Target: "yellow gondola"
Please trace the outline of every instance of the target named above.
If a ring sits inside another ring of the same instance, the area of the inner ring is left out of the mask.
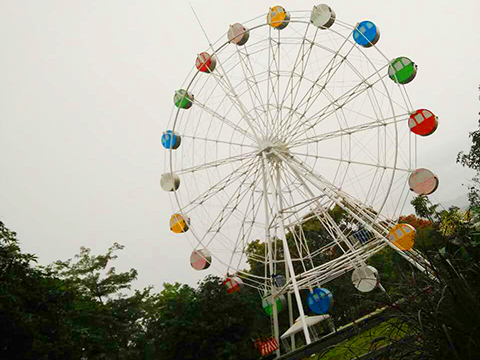
[[[412,225],[406,224],[397,224],[389,230],[388,239],[401,250],[409,250],[413,247],[416,234],[416,230]]]
[[[190,226],[190,219],[188,216],[179,214],[175,214],[171,217],[170,222],[170,228],[173,232],[178,234],[180,233],[187,232]]]
[[[290,14],[281,6],[275,6],[271,8],[270,9],[267,15],[267,23],[272,27],[278,30],[284,29],[288,24],[290,20]]]

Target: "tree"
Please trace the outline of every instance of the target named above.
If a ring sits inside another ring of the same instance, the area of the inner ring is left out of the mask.
[[[37,261],[33,254],[26,254],[21,252],[15,232],[11,231],[0,221],[0,322],[2,326],[2,335],[0,339],[0,358],[5,359],[80,359],[82,355],[82,347],[78,340],[77,334],[72,329],[71,325],[77,322],[75,314],[78,307],[86,306],[83,297],[66,283],[54,276],[51,272],[32,267],[29,263]]]
[[[396,359],[480,359],[480,344],[478,344],[478,334],[480,330],[480,271],[478,265],[480,260],[479,253],[471,241],[471,229],[469,223],[459,223],[456,227],[456,239],[466,251],[462,252],[430,252],[426,254],[435,274],[436,280],[422,273],[414,272],[413,278],[404,276],[399,279],[398,286],[402,293],[406,296],[404,301],[393,304],[397,310],[395,317],[407,325],[410,340],[402,345],[402,350],[389,358]]]
[[[472,182],[468,185],[470,206],[474,216],[478,219],[476,219],[477,222],[480,215],[480,119],[478,123],[479,127],[476,131],[470,132],[469,136],[472,140],[472,144],[468,153],[461,151],[457,154],[457,158],[456,161],[462,165],[476,171],[476,175],[472,178]],[[480,85],[479,90],[480,92]]]
[[[472,140],[472,144],[469,152],[465,153],[464,151],[460,151],[457,155],[457,163],[460,163],[463,167],[468,167],[478,172],[480,171],[480,119],[479,122],[479,129],[474,131],[470,132],[469,136]]]
[[[151,287],[141,291],[137,290],[130,296],[123,295],[120,291],[125,289],[130,290],[132,281],[136,279],[138,273],[135,269],[117,274],[115,267],[107,268],[111,262],[119,256],[114,253],[125,248],[121,245],[115,242],[105,255],[91,255],[91,250],[82,246],[79,254],[75,256],[75,262],[70,259],[66,261],[57,261],[46,268],[88,299],[87,307],[78,308],[77,316],[82,326],[78,330],[82,336],[80,338],[87,359],[130,359],[143,356],[147,345],[144,340],[145,334],[142,322],[146,315],[146,309],[150,300]]]
[[[107,270],[106,269],[109,263],[119,257],[113,254],[117,251],[123,250],[125,246],[115,243],[110,247],[105,255],[99,255],[95,256],[91,255],[91,249],[83,247],[80,248],[80,253],[75,255],[76,263],[72,262],[72,258],[66,261],[56,261],[48,267],[60,278],[66,279],[75,286],[83,293],[92,297],[103,303],[114,295],[120,295],[119,291],[125,289],[131,289],[131,282],[137,278],[138,273],[134,268],[129,271],[117,274],[114,266]],[[106,271],[105,277],[101,280],[102,272]]]
[[[402,349],[389,356],[393,359],[454,359],[471,360],[480,358],[480,345],[477,340],[480,329],[480,235],[476,227],[479,213],[480,135],[480,121],[479,129],[471,133],[472,145],[470,150],[467,154],[460,152],[457,157],[457,163],[477,171],[469,190],[470,210],[462,211],[457,206],[441,211],[424,196],[419,196],[412,201],[418,217],[431,221],[432,230],[429,236],[434,240],[432,246],[423,250],[435,274],[434,278],[422,273],[415,272],[413,278],[402,277],[398,285],[403,293],[407,296],[404,301],[393,304],[398,310],[396,316],[409,328],[410,340],[402,344]]]
[[[228,294],[220,278],[213,276],[207,276],[196,289],[178,283],[174,284],[164,284],[164,290],[152,298],[151,309],[146,324],[148,334],[147,339],[153,343],[154,357],[164,359],[248,359],[258,357],[258,351],[254,349],[252,340],[258,335],[258,328],[269,328],[269,320],[262,310],[260,299],[256,291],[249,288],[243,288],[240,293]]]

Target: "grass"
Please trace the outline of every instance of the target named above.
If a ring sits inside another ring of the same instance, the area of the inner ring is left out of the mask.
[[[336,345],[328,350],[326,349],[320,353],[316,354],[304,359],[327,360],[347,360],[354,359],[376,349],[380,348],[391,343],[392,341],[400,339],[407,335],[407,325],[402,323],[397,319],[392,319],[378,325]]]
[[[349,327],[353,325],[357,324],[364,320],[372,317],[380,313],[384,312],[387,308],[388,307],[382,307],[384,308],[380,308],[362,317],[357,319],[353,322],[349,323],[338,328],[337,329],[338,332],[344,328]]]

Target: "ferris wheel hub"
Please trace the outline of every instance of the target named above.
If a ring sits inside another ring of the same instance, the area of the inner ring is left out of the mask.
[[[264,139],[259,142],[259,151],[258,155],[261,156],[266,155],[268,159],[277,161],[281,161],[280,157],[277,155],[278,153],[283,154],[288,154],[289,151],[286,143],[278,140]]]

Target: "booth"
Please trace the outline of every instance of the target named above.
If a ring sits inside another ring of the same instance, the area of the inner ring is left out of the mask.
[[[312,343],[325,336],[330,334],[336,331],[333,321],[329,315],[320,315],[316,316],[305,316],[305,319]],[[295,341],[295,347],[298,348],[306,344],[302,323],[300,317],[295,320],[293,325],[280,337],[282,344],[287,352],[294,350],[290,344],[289,340],[292,335]]]

